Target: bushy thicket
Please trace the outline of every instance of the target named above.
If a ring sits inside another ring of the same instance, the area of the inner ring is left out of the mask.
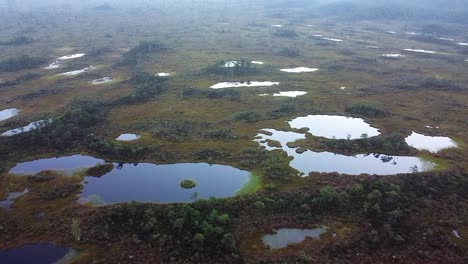
[[[387,112],[379,107],[371,105],[364,103],[355,103],[357,104],[348,105],[345,109],[346,112],[351,114],[368,117],[383,117],[387,115]]]
[[[46,62],[45,58],[33,57],[26,55],[22,55],[20,56],[15,58],[11,58],[1,61],[0,62],[0,72],[12,72],[21,70],[34,68]]]
[[[149,54],[161,52],[167,50],[167,47],[163,44],[157,41],[141,41],[138,46],[135,47],[131,49],[123,55],[121,62],[122,65],[135,65],[148,56]]]

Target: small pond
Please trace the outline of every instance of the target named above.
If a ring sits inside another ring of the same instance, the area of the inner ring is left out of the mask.
[[[306,94],[307,94],[307,92],[301,91],[284,91],[282,92],[274,93],[273,96],[278,97],[295,97],[302,96]]]
[[[419,150],[427,150],[433,153],[435,153],[443,149],[453,148],[458,146],[453,140],[447,137],[433,136],[426,136],[412,131],[412,134],[405,139],[406,143],[411,146]]]
[[[83,191],[79,198],[83,201],[91,201],[98,204],[103,203],[111,203],[128,202],[133,200],[145,202],[158,202],[162,203],[179,202],[189,202],[194,200],[195,198],[224,197],[234,196],[243,186],[249,182],[250,177],[250,173],[233,167],[222,165],[212,165],[204,163],[186,163],[158,165],[149,163],[142,163],[140,164],[115,164],[115,168],[110,172],[101,177],[85,177]],[[183,180],[190,180],[197,184],[194,188],[184,189],[180,185]]]
[[[340,139],[359,139],[364,133],[369,137],[377,136],[380,134],[376,128],[372,127],[362,119],[343,116],[321,115],[310,115],[308,116],[296,118],[288,122],[291,127],[296,129],[307,128],[312,135],[333,139],[333,138]]]
[[[419,53],[434,54],[437,52],[429,50],[417,49],[404,49],[404,51],[411,52]]]
[[[34,244],[26,245],[21,247],[0,251],[0,264],[24,264],[28,263],[41,264],[48,264],[57,263],[73,251],[69,248],[65,247],[59,247],[49,243],[45,244]]]
[[[215,89],[229,88],[248,87],[264,87],[276,85],[279,85],[279,82],[263,81],[254,81],[250,82],[222,82],[211,86],[210,88]]]
[[[314,229],[300,229],[284,228],[277,230],[276,229],[274,234],[268,234],[264,235],[262,239],[263,243],[271,249],[277,249],[284,248],[290,245],[302,243],[306,238],[319,239],[321,235],[327,232],[327,226],[322,226]]]
[[[59,75],[64,76],[74,76],[87,72],[91,71],[97,68],[93,67],[95,66],[90,66],[85,68],[84,68],[80,70],[71,71],[59,74]]]
[[[1,200],[0,203],[0,208],[2,208],[8,210],[8,211],[11,210],[11,205],[13,204],[14,200],[28,193],[29,193],[29,189],[25,188],[24,191],[20,192],[10,192],[7,196],[5,200]]]
[[[156,73],[155,76],[160,77],[166,77],[170,76],[170,73],[169,73],[159,72],[161,73]]]
[[[122,134],[118,137],[115,139],[118,141],[132,141],[136,140],[140,138],[140,136],[136,134],[132,134],[126,133],[128,134]]]
[[[282,69],[279,71],[290,73],[298,73],[311,72],[315,72],[319,70],[318,68],[299,67],[298,67],[296,68],[290,68]]]
[[[49,121],[47,120],[40,120],[31,123],[23,127],[10,130],[7,131],[2,133],[0,136],[12,136],[26,132],[42,127],[49,123]]]
[[[78,58],[85,56],[87,54],[82,53],[78,53],[78,54],[67,55],[57,58],[57,60],[66,60]]]
[[[95,85],[108,83],[113,81],[111,77],[102,77],[104,78],[97,79],[92,81],[92,84]]]
[[[383,54],[380,56],[387,58],[396,58],[394,59],[406,57],[406,55],[398,54]]]
[[[0,121],[3,121],[15,116],[19,113],[19,110],[16,108],[8,108],[10,109],[5,109],[0,111]]]
[[[321,39],[335,42],[343,42],[343,40],[334,38],[325,37]]]
[[[25,175],[35,174],[47,170],[53,170],[58,171],[71,172],[75,171],[79,169],[89,168],[104,163],[104,160],[98,159],[93,157],[80,155],[72,155],[74,156],[69,156],[53,158],[48,158],[25,162],[19,163],[14,167],[10,171],[11,174],[15,174],[20,175],[27,174]]]

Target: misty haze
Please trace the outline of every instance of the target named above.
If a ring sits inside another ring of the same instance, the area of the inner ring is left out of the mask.
[[[468,263],[468,11],[467,0],[133,0],[0,0],[0,264],[177,263]]]

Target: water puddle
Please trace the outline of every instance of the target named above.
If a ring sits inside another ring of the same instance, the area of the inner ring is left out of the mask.
[[[185,163],[162,165],[147,163],[139,164],[115,164],[115,168],[108,173],[100,177],[85,177],[83,191],[79,199],[84,202],[90,201],[97,205],[112,203],[128,202],[134,200],[144,202],[158,202],[162,203],[181,202],[190,202],[200,198],[206,199],[210,197],[225,197],[234,196],[243,186],[249,182],[249,178],[250,173],[233,167],[222,165],[212,165],[204,163]],[[186,189],[181,186],[181,182],[187,180],[193,181],[196,185],[192,188]]]
[[[263,65],[264,63],[265,62],[259,61],[251,61],[252,64]]]
[[[404,49],[404,51],[419,53],[433,54],[437,54],[435,53],[437,52],[429,50],[417,49]]]
[[[442,40],[453,41],[455,41],[455,39],[450,38],[446,38],[442,37],[438,39]]]
[[[96,69],[94,66],[91,66],[84,68],[80,70],[71,71],[59,74],[59,75],[64,76],[74,76],[82,74],[93,70]]]
[[[115,139],[118,141],[131,141],[136,140],[140,138],[140,136],[135,134],[121,134],[120,136]]]
[[[0,136],[8,136],[6,137],[12,136],[23,133],[28,132],[32,130],[40,128],[48,124],[51,121],[45,120],[40,120],[31,123],[23,127],[10,130],[7,131],[0,134]]]
[[[215,89],[232,88],[247,87],[266,87],[275,85],[279,85],[279,82],[274,82],[266,81],[262,82],[258,81],[254,81],[250,82],[224,82],[218,83],[210,87],[210,88]]]
[[[310,133],[315,136],[323,137],[331,139],[356,139],[361,138],[364,133],[369,137],[377,136],[380,134],[377,128],[372,127],[362,119],[343,116],[319,115],[310,115],[303,117],[298,117],[288,122],[291,127],[297,129],[308,128]]]
[[[456,229],[452,230],[452,233],[456,238],[461,239],[462,239],[461,235],[459,234],[458,230],[454,230]]]
[[[25,194],[29,193],[29,189],[25,188],[24,191],[20,192],[12,192],[8,194],[5,200],[1,200],[0,203],[0,208],[6,209],[8,211],[12,210],[11,209],[11,205],[13,204],[14,200],[20,197],[25,195]]]
[[[26,245],[21,247],[0,251],[0,263],[5,264],[15,264],[26,263],[43,264],[60,263],[60,261],[72,251],[74,251],[69,248],[65,247],[59,247],[49,243],[45,244],[36,244]]]
[[[271,27],[275,27],[280,28],[284,27],[284,25],[280,24],[273,24],[275,25],[271,25]]]
[[[36,174],[40,172],[49,170],[54,171],[66,172],[69,174],[80,169],[90,168],[105,162],[103,160],[88,156],[78,155],[73,155],[71,156],[57,157],[51,158],[39,159],[31,161],[19,163],[14,167],[10,170],[10,174],[19,175],[29,175]]]
[[[168,73],[164,73],[163,72],[155,74],[155,76],[160,77],[167,77],[171,75]]]
[[[421,33],[413,32],[407,32],[404,34],[410,35],[417,36],[421,35]]]
[[[10,109],[5,109],[1,111],[0,112],[0,121],[3,121],[15,116],[19,113],[19,110],[16,108],[8,108]]]
[[[401,58],[406,57],[406,55],[400,54],[383,54],[380,56],[388,58]]]
[[[468,43],[457,43],[458,45],[463,46],[468,46]]]
[[[458,145],[451,139],[447,137],[433,136],[426,136],[412,131],[412,134],[405,139],[406,143],[411,146],[419,150],[426,150],[435,153],[443,149],[458,147]]]
[[[295,97],[302,96],[306,94],[307,94],[307,92],[299,91],[283,91],[285,92],[274,93],[273,96],[278,97]]]
[[[43,69],[45,69],[49,70],[52,69],[56,69],[62,67],[63,63],[61,60],[56,60],[56,61],[52,63],[48,66]]]
[[[97,79],[92,81],[92,84],[95,85],[103,84],[108,83],[113,81],[111,77],[102,77],[104,78]]]
[[[274,234],[268,234],[264,235],[262,239],[263,243],[271,249],[279,249],[287,247],[287,246],[301,243],[308,238],[315,239],[319,240],[321,235],[325,234],[328,228],[326,226],[322,226],[314,229],[300,229],[284,228],[277,230],[275,230]]]
[[[82,53],[78,53],[78,54],[67,55],[57,58],[57,60],[68,60],[78,58],[80,58],[86,55],[87,54]]]
[[[334,38],[323,37],[322,39],[325,40],[336,42],[343,42],[343,40]]]
[[[279,71],[290,73],[296,73],[311,72],[315,72],[319,70],[318,68],[299,67],[295,68],[282,69]]]
[[[397,34],[397,32],[393,31],[386,31],[386,33],[393,34]]]

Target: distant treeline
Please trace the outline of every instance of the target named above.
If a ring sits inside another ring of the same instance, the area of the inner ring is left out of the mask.
[[[24,36],[16,36],[18,37],[14,37],[6,41],[0,41],[0,46],[7,46],[11,45],[13,46],[18,45],[22,45],[29,44],[34,42],[34,39]]]
[[[148,55],[152,53],[156,53],[159,52],[164,51],[168,48],[165,45],[157,41],[143,41],[139,43],[139,45],[131,49],[123,55],[121,63],[123,65],[135,65],[143,59]]]
[[[16,58],[11,58],[1,61],[0,62],[0,72],[12,72],[21,70],[26,69],[30,69],[38,66],[46,62],[46,59],[38,57],[33,57],[26,55],[22,55]]]

